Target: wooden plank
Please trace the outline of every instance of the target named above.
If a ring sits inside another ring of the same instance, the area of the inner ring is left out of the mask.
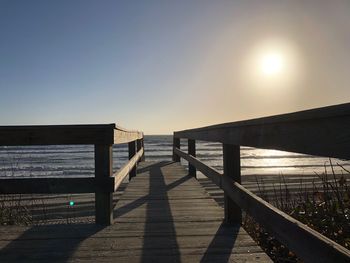
[[[180,162],[180,159],[175,152],[176,147],[177,148],[180,149],[180,138],[176,138],[174,134],[173,141],[173,155],[172,160],[176,162]]]
[[[114,174],[113,175],[114,179],[115,177],[114,191],[116,191],[125,178],[130,172],[137,163],[142,157],[144,150],[142,147],[141,150],[136,153],[133,157]]]
[[[114,178],[103,178],[99,179],[95,178],[22,178],[16,179],[0,179],[0,194],[38,194],[69,193],[93,193],[114,192]]]
[[[179,256],[197,253],[201,255],[199,259],[206,258],[210,263],[214,256],[222,254],[221,261],[225,262],[236,253],[250,252],[240,256],[240,260],[250,260],[249,255],[259,254],[260,262],[271,262],[265,254],[260,254],[261,250],[243,229],[239,227],[222,224],[223,210],[208,196],[195,178],[189,176],[187,170],[177,162],[161,162],[145,169],[139,167],[140,173],[129,184],[125,192],[117,204],[115,212],[115,221],[118,226],[123,228],[123,235],[127,235],[127,231],[138,231],[131,235],[139,238],[136,244],[134,239],[126,240],[124,244],[129,244],[128,249],[133,251],[132,254],[138,253],[137,249],[142,247],[144,256],[149,254],[151,260],[157,258],[162,255],[170,253],[169,246]],[[178,261],[179,258],[172,256],[169,261]],[[189,250],[195,246],[195,251]],[[159,236],[168,237],[163,239]]]
[[[237,183],[241,183],[241,178],[240,155],[240,146],[235,145],[223,144],[223,165],[224,175],[230,178]],[[240,207],[225,193],[224,200],[225,221],[228,223],[235,223],[241,224],[242,220],[242,212]]]
[[[209,178],[217,185],[221,188],[221,179],[216,175],[220,175],[220,172],[213,168],[206,165],[196,158],[189,155],[177,148],[175,148],[174,151],[174,153],[178,156],[183,158],[188,161],[193,165],[195,166],[197,170],[201,172],[206,176]]]
[[[200,171],[204,174],[213,179],[213,182],[219,186],[228,196],[244,210],[270,231],[279,240],[294,252],[302,259],[306,262],[313,262],[316,257],[319,262],[349,262],[350,255],[350,251],[333,241],[324,236],[281,211],[257,196],[232,179],[223,175],[202,163],[196,158],[189,156],[185,153],[177,149],[175,153],[191,162]]]
[[[136,141],[132,141],[128,143],[128,155],[130,161],[134,156],[136,152]],[[136,176],[136,164],[138,163],[135,163],[131,168],[131,170],[129,172],[129,180],[131,180],[131,178]]]
[[[143,153],[141,157],[140,161],[145,161],[145,151],[143,151]],[[141,144],[141,148],[144,149],[144,138],[140,139]]]
[[[85,144],[113,144],[113,133],[115,125],[113,124],[103,124],[101,125],[59,125],[37,126],[0,126],[0,145],[6,146],[23,145],[54,145]]]
[[[174,132],[174,137],[216,142],[261,148],[281,150],[321,156],[350,159],[350,138],[348,135],[350,132],[350,104],[344,104],[335,106],[304,111],[245,121],[221,124],[195,129]]]
[[[178,163],[166,162],[152,164],[141,162],[138,168],[138,176],[130,181],[125,191],[125,195],[121,196],[114,210],[116,224],[101,227],[93,224],[65,225],[27,226],[0,227],[0,257],[2,262],[77,262],[85,262],[91,259],[95,262],[112,262],[116,260],[120,262],[221,262],[272,262],[240,226],[223,224],[222,220],[223,210],[208,196],[195,178],[188,176],[188,171]],[[64,211],[67,200],[57,194],[54,199],[50,199],[51,205],[47,207],[48,211],[59,214]],[[80,212],[85,213],[91,209],[91,195],[84,194],[79,200],[75,194],[73,199],[77,201],[77,206],[81,206]],[[191,192],[198,199],[186,199]],[[131,199],[127,198],[135,193],[139,195]],[[148,181],[148,188],[142,185]],[[142,149],[137,153],[141,157]],[[157,200],[151,197],[157,195]],[[40,209],[39,205],[36,210]]]
[[[43,263],[47,262],[58,263],[66,262],[71,263],[93,263],[97,262],[106,263],[115,262],[115,259],[118,258],[118,263],[143,262],[143,263],[164,262],[173,262],[174,257],[176,256],[172,250],[169,249],[164,251],[164,255],[150,254],[151,250],[145,251],[144,255],[139,249],[135,255],[130,255],[130,251],[121,251],[122,255],[117,251],[105,251],[105,253],[97,253],[97,251],[88,251],[84,253],[80,253],[72,258],[67,259],[63,254],[58,254],[53,251],[49,253],[36,255],[38,254],[29,255],[25,260],[21,259],[19,255],[16,256],[10,261],[5,262],[28,263]],[[250,262],[258,263],[272,262],[264,258],[264,253],[255,253],[251,254],[247,253],[241,254],[229,254],[214,252],[208,255],[204,258],[200,252],[195,253],[196,249],[191,251],[186,251],[178,254],[178,262],[182,262],[186,263],[193,262],[201,262],[205,263],[218,262],[226,262],[243,263]],[[9,256],[5,257],[9,259]]]
[[[113,160],[112,155],[112,145],[95,145],[95,177],[98,181],[99,179],[103,180],[112,176],[113,170],[112,172],[113,167],[112,160]],[[113,196],[111,192],[98,193],[98,191],[95,195],[95,220],[96,224],[107,225],[112,224],[113,220]]]
[[[248,213],[252,215],[257,221],[261,223],[279,240],[298,255],[302,259],[306,262],[314,262],[315,258],[317,258],[319,262],[349,262],[350,258],[350,251],[335,242],[324,236],[274,207],[262,199],[258,197],[246,189],[241,185],[226,177],[223,177],[223,188],[226,193]]]
[[[137,140],[136,141],[136,152],[138,152],[143,148],[142,143],[143,143],[142,140],[144,139],[139,139]],[[139,159],[138,162],[142,161],[143,160]]]
[[[188,154],[194,156],[192,157],[196,157],[196,149],[195,140],[189,139],[188,142]],[[190,162],[188,165],[189,176],[190,175],[196,177],[196,169],[193,165],[192,166]]]
[[[127,130],[117,126],[114,131],[114,144],[118,144],[127,143],[133,141],[138,140],[143,138],[143,133],[138,131],[135,131]]]

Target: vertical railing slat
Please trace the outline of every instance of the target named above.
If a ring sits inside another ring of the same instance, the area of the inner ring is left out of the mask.
[[[176,162],[180,162],[180,157],[176,154],[174,150],[175,148],[179,148],[180,150],[180,138],[173,137],[173,161]]]
[[[145,161],[145,154],[144,141],[144,137],[142,137],[141,141],[140,139],[141,143],[141,147],[144,149],[141,159],[140,157],[140,161]]]
[[[128,143],[128,154],[129,160],[135,155],[136,151],[136,141],[132,141]],[[129,180],[133,177],[137,176],[136,175],[136,164],[135,167],[132,168],[129,174]]]
[[[113,194],[110,192],[95,192],[95,220],[96,224],[107,225],[111,225],[113,221]],[[112,145],[95,145],[95,176],[96,180],[105,180],[106,177],[112,176]]]
[[[240,146],[238,145],[223,144],[223,160],[224,176],[227,176],[231,178],[236,182],[241,183],[241,178],[240,155]],[[240,207],[235,203],[225,194],[224,197],[224,201],[225,221],[228,223],[237,224],[241,224],[242,218],[242,211]]]
[[[196,157],[196,149],[195,140],[189,139],[188,140],[188,154],[194,156],[192,157]],[[189,163],[188,166],[189,175],[196,177],[196,168],[192,165]]]
[[[136,152],[139,152],[142,148],[142,139],[138,139],[137,141],[136,139]],[[142,161],[141,158],[140,158],[138,162],[138,163]]]

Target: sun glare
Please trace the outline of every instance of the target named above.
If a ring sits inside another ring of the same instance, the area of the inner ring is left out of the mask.
[[[264,93],[267,89],[272,90],[278,90],[285,91],[296,86],[299,81],[300,81],[302,72],[302,66],[297,46],[291,41],[285,40],[281,38],[268,38],[268,39],[256,41],[255,45],[252,45],[251,49],[247,49],[247,57],[244,69],[245,74],[243,75],[245,86],[257,89],[254,90],[262,90]]]
[[[276,75],[282,72],[284,68],[284,64],[285,62],[282,54],[278,52],[268,52],[270,53],[263,54],[260,60],[260,69],[263,74],[267,76],[271,76]]]

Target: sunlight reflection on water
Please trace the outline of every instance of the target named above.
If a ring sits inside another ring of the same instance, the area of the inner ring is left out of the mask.
[[[0,147],[0,176],[50,176],[54,177],[85,176],[94,176],[94,159],[93,146],[89,145],[69,146],[62,145],[60,146],[54,146]],[[325,164],[329,166],[329,158],[311,156],[275,150],[258,149],[246,147],[241,147],[241,159],[242,175],[254,174],[258,175],[271,174],[295,174],[302,175],[306,174],[323,173]],[[172,154],[172,136],[145,136],[145,155],[147,161],[171,160]],[[196,145],[198,159],[222,172],[222,145],[218,143],[204,142],[198,141]],[[127,145],[118,145],[113,147],[113,162],[114,170],[116,170],[128,160]],[[334,159],[333,162],[336,172],[340,172],[341,168],[335,164],[339,163],[348,168],[349,162]],[[182,150],[187,151],[187,143],[183,141],[181,147]],[[183,165],[187,165],[186,161],[182,160]]]

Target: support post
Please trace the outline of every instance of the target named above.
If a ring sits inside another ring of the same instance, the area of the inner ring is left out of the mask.
[[[188,154],[194,156],[192,157],[196,157],[196,151],[195,140],[189,139],[188,140]],[[188,167],[189,175],[194,176],[196,179],[196,168],[192,165],[189,162]]]
[[[128,145],[129,160],[135,155],[136,151],[136,141],[131,141],[133,142],[129,142]],[[131,170],[129,173],[129,180],[133,177],[137,176],[136,175],[136,164]]]
[[[240,145],[235,145],[223,144],[223,160],[224,176],[227,176],[231,178],[236,182],[241,183],[241,178],[240,155]],[[242,212],[240,207],[230,199],[225,193],[224,200],[225,222],[232,224],[241,224],[242,220]]]
[[[179,148],[180,150],[180,138],[177,138],[173,136],[173,161],[176,162],[180,162],[180,157],[176,154],[174,150],[175,148]]]
[[[144,162],[146,158],[145,155],[145,139],[144,136],[141,140],[141,144],[143,149],[142,158],[141,156],[141,161]]]
[[[95,223],[102,225],[111,225],[113,222],[113,194],[110,192],[95,192]],[[113,171],[112,170],[112,145],[95,145],[94,153],[95,155],[95,176],[96,180],[104,180],[112,175]]]
[[[138,139],[136,142],[136,152],[139,152],[137,151],[141,150],[142,146],[142,139]],[[141,162],[141,160],[142,162],[141,157],[138,162]]]
[[[144,140],[144,136],[141,140],[141,146],[143,149],[144,150],[142,155],[140,159],[140,161],[145,161],[145,153]]]

